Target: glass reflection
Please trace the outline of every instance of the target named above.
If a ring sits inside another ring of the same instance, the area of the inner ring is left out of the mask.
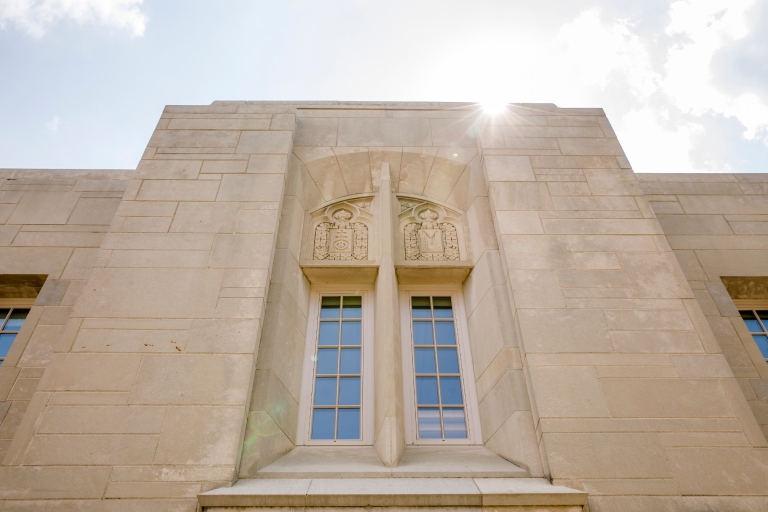
[[[351,440],[360,439],[360,408],[345,408],[338,410],[338,426],[337,439],[342,439]]]
[[[446,321],[444,322],[435,322],[435,333],[438,346],[439,345],[456,345],[456,341],[454,325],[453,321]]]
[[[319,409],[315,408],[313,412],[312,433],[312,439],[321,440],[330,439],[334,439],[335,421],[335,409]]]

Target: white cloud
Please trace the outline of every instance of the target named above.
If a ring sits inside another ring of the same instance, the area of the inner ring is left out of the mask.
[[[664,31],[667,38],[640,37],[632,25],[624,20],[603,21],[599,9],[584,11],[571,22],[561,26],[555,45],[563,50],[557,63],[579,80],[580,87],[598,87],[603,94],[610,94],[619,114],[617,128],[636,169],[647,172],[661,172],[730,171],[729,165],[708,161],[705,169],[693,162],[689,155],[706,139],[702,121],[705,116],[718,115],[735,118],[744,126],[744,137],[748,140],[762,140],[768,147],[768,95],[762,96],[755,93],[730,93],[718,87],[712,66],[716,53],[730,44],[749,35],[751,30],[748,17],[755,0],[674,0],[668,9],[669,21]],[[651,55],[651,49],[661,52],[662,59],[655,65]]]
[[[34,37],[42,37],[50,26],[61,20],[69,19],[81,24],[92,22],[98,23],[111,27],[129,30],[134,36],[143,36],[148,18],[139,9],[144,0],[0,0],[0,27],[4,27],[9,23],[14,24]]]
[[[54,116],[52,120],[49,121],[44,123],[45,128],[51,131],[57,131],[60,125],[61,121],[61,120],[58,116]]]

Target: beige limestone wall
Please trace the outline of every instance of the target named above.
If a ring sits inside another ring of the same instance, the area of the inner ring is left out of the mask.
[[[588,491],[590,511],[637,510],[699,510],[703,507],[726,510],[756,510],[767,507],[768,452],[765,441],[680,266],[601,109],[559,109],[542,106],[537,110],[500,118],[481,129],[484,167],[490,190],[490,203],[501,252],[505,279],[514,305],[514,320],[525,376],[530,386],[532,410],[546,470],[554,482]]]
[[[46,370],[0,468],[0,498],[5,499],[4,507],[121,510],[130,505],[145,510],[196,510],[198,492],[230,483],[236,478],[257,353],[293,134],[294,116],[283,113],[288,109],[241,105],[217,105],[205,107],[166,107],[133,178],[115,203],[116,215],[107,216],[103,232],[93,243],[93,267],[69,315],[63,325]],[[42,208],[22,209],[18,210],[34,217]],[[17,500],[69,499],[66,503]]]
[[[720,277],[726,276],[768,276],[768,174],[639,174],[638,178],[696,297],[718,341],[723,354],[764,434],[768,437],[768,365],[747,331]],[[750,298],[768,299],[768,295]]]
[[[21,332],[15,341],[0,371],[0,461],[4,458],[45,369],[48,364],[74,305],[80,293],[129,180],[134,173],[129,171],[25,170],[1,169],[0,177],[0,274],[38,274],[48,277],[33,306]],[[16,295],[9,290],[3,295],[11,298]]]

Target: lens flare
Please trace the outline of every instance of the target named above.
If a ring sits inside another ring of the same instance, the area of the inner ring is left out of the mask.
[[[487,113],[491,115],[496,115],[501,113],[506,110],[507,106],[507,102],[496,100],[481,102],[483,110]]]

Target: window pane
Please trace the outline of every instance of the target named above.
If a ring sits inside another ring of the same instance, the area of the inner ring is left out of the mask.
[[[348,409],[338,409],[338,426],[337,439],[360,439],[360,409],[356,408],[352,408]]]
[[[4,322],[10,311],[10,309],[6,308],[2,309],[0,309],[0,323]]]
[[[433,408],[419,408],[417,413],[419,436],[421,438],[441,438],[442,436],[440,425],[440,416],[439,409]]]
[[[434,354],[434,349],[430,348],[415,348],[415,370],[417,374],[423,374],[425,373],[432,374],[436,373],[435,359]]]
[[[360,377],[341,377],[339,385],[339,405],[360,405]]]
[[[338,349],[318,349],[317,367],[316,374],[336,374],[337,372]]]
[[[339,324],[336,322],[321,322],[319,332],[319,338],[318,345],[338,345],[339,331]]]
[[[439,345],[456,345],[456,341],[454,325],[455,324],[451,321],[447,322],[435,322],[435,331],[437,343]]]
[[[29,309],[14,309],[11,314],[7,322],[3,328],[4,331],[18,331],[21,327],[29,312]]]
[[[433,297],[434,313],[434,318],[453,318],[452,310],[451,297]]]
[[[316,380],[314,405],[336,405],[336,377],[329,378],[327,377],[318,377]]]
[[[757,314],[761,320],[762,320],[765,327],[768,328],[768,318],[768,311],[757,311]]]
[[[342,335],[341,339],[342,345],[361,345],[361,321],[342,321]]]
[[[313,413],[312,436],[311,434],[312,439],[334,439],[335,409],[319,409],[315,408]]]
[[[417,397],[417,401],[418,405],[438,405],[437,381],[437,377],[416,377]]]
[[[361,318],[361,309],[362,297],[358,296],[345,296],[343,299],[343,318]]]
[[[443,422],[445,433],[445,438],[467,438],[465,421],[463,408],[445,408],[443,411]]]
[[[344,348],[341,352],[340,374],[360,374],[361,362],[361,350],[358,348]]]
[[[0,357],[5,358],[17,334],[0,334]]]
[[[432,322],[418,321],[413,321],[413,329],[414,345],[433,345]]]
[[[768,359],[768,336],[764,335],[753,335],[753,337],[764,357]]]
[[[762,332],[762,329],[756,317],[752,311],[740,311],[741,316],[748,328],[749,332]]]
[[[457,352],[456,348],[440,348],[438,351],[438,360],[440,373],[459,373],[459,366]]]
[[[323,297],[321,303],[321,318],[339,318],[340,301],[340,297]]]
[[[430,301],[430,297],[412,297],[412,318],[431,318]]]
[[[460,379],[459,377],[440,377],[440,388],[442,404],[447,405],[459,405],[463,404]]]

